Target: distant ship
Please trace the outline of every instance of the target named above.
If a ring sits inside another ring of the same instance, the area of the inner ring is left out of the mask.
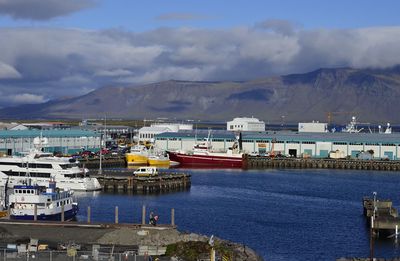
[[[240,152],[240,139],[234,142],[233,146],[227,150],[222,152],[214,151],[213,152],[210,137],[210,132],[208,136],[204,141],[194,145],[193,149],[190,151],[166,151],[169,155],[170,160],[173,161],[179,162],[181,166],[198,167],[208,167],[231,168],[243,168],[243,153]]]
[[[35,214],[36,213],[37,220],[51,220],[60,221],[62,218],[62,213],[64,210],[64,220],[67,221],[73,219],[76,215],[78,211],[78,204],[73,201],[72,194],[73,191],[68,190],[62,191],[56,189],[56,182],[52,179],[49,183],[48,188],[36,185],[17,185],[13,187],[13,192],[9,197],[9,205],[10,217],[11,219],[30,220],[34,220]]]

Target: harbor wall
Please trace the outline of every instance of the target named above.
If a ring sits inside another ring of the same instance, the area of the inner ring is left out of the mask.
[[[244,167],[251,169],[281,168],[294,168],[303,169],[308,168],[331,169],[343,169],[366,170],[375,170],[396,171],[400,171],[400,161],[379,160],[363,160],[341,159],[316,159],[310,158],[306,159],[298,158],[281,158],[259,157],[246,155],[244,158]]]
[[[161,173],[157,176],[149,177],[136,177],[133,175],[133,171],[117,171],[105,170],[104,174],[91,175],[92,177],[96,177],[101,185],[104,191],[122,192],[126,193],[143,194],[155,194],[189,190],[191,186],[191,175],[185,173],[169,171],[170,172]]]

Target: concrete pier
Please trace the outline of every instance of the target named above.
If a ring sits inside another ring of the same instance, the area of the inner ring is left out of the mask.
[[[121,168],[126,167],[126,162],[124,157],[109,157],[107,158],[102,158],[101,165],[102,163],[102,168],[115,168],[119,167]],[[100,159],[98,158],[89,158],[85,159],[79,159],[79,165],[80,167],[84,167],[90,169],[99,169],[100,163]]]
[[[309,158],[305,159],[301,158],[279,158],[259,157],[246,155],[244,158],[244,167],[251,169],[282,168],[295,168],[302,169],[309,168],[332,169],[343,169],[366,170],[375,170],[396,171],[400,171],[400,161],[388,160],[366,160],[344,159],[325,159]]]
[[[390,230],[386,232],[395,231],[396,227],[400,227],[400,218],[398,215],[398,210],[392,206],[392,201],[387,199],[381,200],[375,198],[363,197],[363,204],[364,214],[370,226],[373,233],[378,232],[381,230]],[[370,223],[373,218],[373,224]]]
[[[137,177],[133,176],[132,171],[119,171],[115,172],[108,172],[103,175],[92,175],[92,177],[96,177],[102,186],[103,191],[114,191],[130,193],[141,194],[154,194],[171,192],[176,191],[182,191],[190,189],[191,185],[191,175],[183,173],[170,172],[162,173],[158,176],[150,177]]]

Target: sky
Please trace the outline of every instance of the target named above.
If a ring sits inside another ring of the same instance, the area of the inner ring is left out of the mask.
[[[400,64],[400,1],[396,0],[302,0],[112,0],[0,0],[0,108],[28,103],[41,103],[46,101],[85,94],[98,88],[110,86],[132,86],[166,80],[225,81],[248,80],[276,75],[307,72],[323,67],[385,68]]]

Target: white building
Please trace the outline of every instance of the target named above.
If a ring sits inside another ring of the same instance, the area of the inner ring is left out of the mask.
[[[189,131],[193,130],[193,126],[192,124],[170,123],[154,123],[149,127],[142,127],[139,131],[138,133],[139,137],[139,141],[143,142],[146,141],[150,142],[154,142],[154,136],[161,133],[168,132],[177,132],[183,130]]]
[[[308,132],[319,133],[328,132],[328,127],[327,123],[322,123],[316,122],[312,121],[314,122],[303,123],[299,123],[298,126],[298,132]]]
[[[244,117],[242,118],[235,118],[231,121],[227,122],[227,130],[230,131],[265,131],[265,122],[261,121],[256,118],[248,118]]]

